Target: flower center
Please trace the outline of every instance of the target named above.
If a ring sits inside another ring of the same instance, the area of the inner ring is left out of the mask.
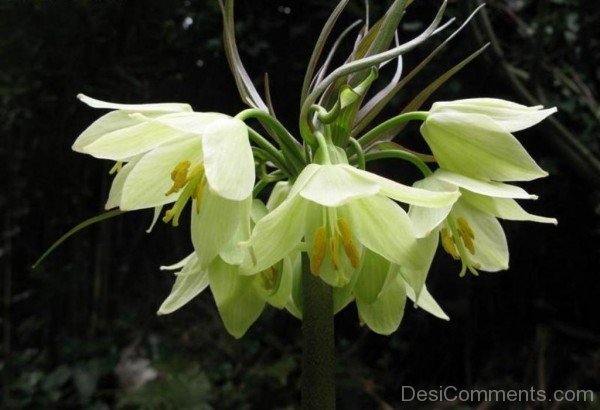
[[[476,269],[480,268],[479,264],[471,262],[469,254],[475,255],[476,251],[475,244],[475,236],[473,231],[467,220],[463,217],[459,217],[455,220],[449,216],[446,222],[446,226],[441,229],[441,241],[443,249],[456,260],[462,259],[463,267],[459,276],[464,276],[467,268],[474,274],[477,275]]]
[[[328,253],[329,258],[335,270],[339,270],[340,264],[340,241],[345,254],[353,268],[358,268],[360,264],[360,254],[352,239],[352,231],[349,222],[343,218],[338,218],[334,209],[325,210],[324,224],[316,229],[313,238],[310,269],[313,275],[318,275]]]
[[[172,226],[178,226],[180,215],[188,200],[191,198],[196,201],[196,212],[199,213],[204,190],[206,186],[206,179],[204,170],[204,166],[201,162],[190,170],[191,164],[190,160],[185,160],[176,165],[171,173],[171,178],[173,182],[172,187],[164,194],[167,196],[182,191],[172,208],[166,211],[163,220],[166,223],[172,222]]]

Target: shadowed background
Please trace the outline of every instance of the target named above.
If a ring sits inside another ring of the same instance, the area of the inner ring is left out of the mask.
[[[157,317],[155,311],[169,292],[174,278],[157,267],[178,261],[192,250],[186,223],[176,229],[161,223],[147,236],[152,211],[128,213],[78,233],[34,272],[30,265],[57,237],[81,221],[102,212],[110,184],[109,164],[70,151],[74,137],[104,112],[88,108],[74,98],[79,91],[100,99],[131,103],[174,101],[191,103],[196,111],[221,111],[232,115],[243,109],[226,62],[220,37],[222,27],[217,1],[53,1],[13,0],[0,3],[0,123],[1,135],[0,250],[2,350],[2,406],[6,408],[290,408],[298,403],[300,322],[269,307],[241,341],[234,340],[224,331],[209,290],[173,315]],[[467,388],[526,389],[600,389],[599,253],[600,109],[596,100],[600,89],[600,12],[586,0],[489,0],[486,13],[476,18],[393,102],[381,119],[394,115],[424,87],[488,40],[493,46],[444,85],[431,100],[487,96],[559,107],[555,120],[517,135],[550,176],[524,186],[541,198],[525,205],[529,211],[558,218],[558,227],[529,223],[504,223],[511,251],[510,271],[458,278],[459,266],[441,251],[436,257],[428,282],[432,293],[453,320],[447,323],[407,306],[401,329],[390,337],[376,336],[360,326],[354,306],[336,316],[339,408],[419,408],[419,403],[401,403],[403,384],[425,389],[449,385]],[[296,131],[300,87],[312,46],[335,1],[238,0],[236,32],[242,58],[260,89],[268,71],[276,113],[290,129]],[[401,25],[401,40],[413,38],[432,17],[438,1],[422,0],[411,6]],[[370,168],[410,184],[417,176],[413,169],[394,160],[383,160]],[[444,37],[440,36],[403,58],[406,70],[418,64]],[[352,1],[336,32],[365,14],[362,1]],[[468,0],[451,3],[448,15],[464,19],[475,4]],[[416,127],[407,127],[399,138],[408,147],[423,148]],[[381,17],[386,1],[371,6],[371,18]],[[391,77],[391,64],[381,75]],[[580,403],[569,408],[593,408]]]

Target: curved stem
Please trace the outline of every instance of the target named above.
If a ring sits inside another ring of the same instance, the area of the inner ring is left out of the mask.
[[[275,147],[267,140],[252,128],[248,127],[249,136],[250,140],[254,142],[258,147],[269,155],[269,158],[279,169],[291,175],[293,174],[287,165],[285,158],[279,150]]]
[[[366,168],[366,161],[364,152],[359,142],[354,138],[350,137],[349,141],[357,157],[358,167],[363,170],[367,169]]]
[[[431,170],[420,158],[413,154],[405,151],[395,150],[391,150],[387,151],[383,151],[365,154],[365,158],[366,162],[379,159],[394,158],[406,160],[417,166],[424,176],[428,176],[432,174]]]
[[[334,362],[335,350],[334,340],[333,295],[331,287],[310,272],[310,262],[307,253],[302,253],[302,302],[303,307],[302,336],[303,351],[302,356],[301,399],[303,410],[335,410],[335,387],[334,372],[335,366]]]
[[[398,115],[380,124],[366,133],[361,137],[358,140],[362,147],[366,147],[377,140],[381,135],[401,124],[414,120],[424,121],[429,113],[421,111],[416,111]]]
[[[278,138],[277,142],[280,146],[286,157],[296,172],[299,173],[305,165],[305,161],[302,154],[299,144],[281,123],[267,112],[259,109],[246,109],[236,115],[236,118],[244,121],[252,118],[256,119],[270,127]]]

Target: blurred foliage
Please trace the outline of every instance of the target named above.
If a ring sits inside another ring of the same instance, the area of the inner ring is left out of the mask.
[[[100,164],[68,150],[73,139],[100,114],[81,105],[73,97],[80,91],[98,98],[126,102],[187,101],[196,109],[234,113],[242,109],[222,51],[220,15],[216,1],[14,0],[0,2],[0,162],[2,169],[0,258],[2,281],[2,408],[236,408],[292,408],[298,401],[300,322],[271,308],[240,342],[232,339],[222,328],[209,295],[204,295],[173,315],[158,318],[154,313],[171,286],[172,278],[157,267],[177,260],[192,250],[185,227],[158,226],[153,234],[145,235],[150,213],[125,215],[88,229],[64,245],[39,270],[31,271],[31,264],[63,231],[100,212],[109,187],[108,164]],[[400,405],[401,385],[430,388],[449,384],[480,388],[578,388],[599,390],[600,348],[598,260],[600,201],[594,179],[580,166],[590,161],[568,155],[555,141],[564,137],[552,127],[520,134],[524,143],[553,175],[527,187],[543,198],[529,206],[532,211],[558,217],[559,227],[505,224],[512,250],[510,272],[458,279],[453,263],[440,254],[430,275],[430,288],[453,319],[449,324],[408,308],[401,330],[389,338],[371,334],[359,326],[354,309],[348,309],[337,318],[339,408],[392,408]],[[434,95],[437,100],[489,95],[527,103],[527,99],[506,73],[508,69],[539,102],[560,107],[558,119],[592,157],[599,154],[600,14],[594,2],[583,0],[491,0],[487,12],[502,58],[492,49],[469,66]],[[303,71],[319,29],[336,1],[238,1],[236,31],[244,61],[261,88],[263,72],[270,72],[276,112],[294,130]],[[454,65],[491,36],[479,17],[472,30],[465,30],[382,115],[392,115],[433,78]],[[432,15],[434,0],[415,1],[402,26],[401,38],[410,39]],[[377,170],[406,181],[412,170],[384,160]],[[365,13],[361,1],[352,1],[341,23],[347,25]],[[407,68],[416,65],[429,50],[419,49],[404,58]],[[457,0],[449,12],[463,19],[471,3]],[[371,5],[371,16],[381,16],[386,1]],[[405,136],[415,136],[415,130],[408,127]]]

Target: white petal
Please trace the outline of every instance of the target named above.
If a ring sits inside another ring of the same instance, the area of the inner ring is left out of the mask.
[[[415,307],[418,307],[439,318],[445,320],[451,319],[448,316],[438,304],[429,292],[426,286],[424,286],[419,297],[417,302],[414,290],[410,286],[406,286],[407,296],[415,303]]]
[[[81,152],[91,155],[97,158],[108,159],[119,161],[144,153],[169,142],[189,138],[190,134],[184,133],[154,122],[144,122],[130,127],[116,130],[109,133],[105,134],[86,146],[82,147]]]
[[[202,155],[199,138],[192,138],[175,142],[162,146],[143,156],[130,173],[124,184],[121,205],[122,210],[131,210],[155,207],[175,201],[179,193],[165,195],[172,186],[171,173],[178,164],[189,159],[192,168],[201,161]]]
[[[445,220],[452,208],[452,205],[438,208],[434,208],[411,205],[408,214],[411,220],[415,233],[418,238],[426,237],[430,234]],[[431,176],[414,183],[415,187],[432,191],[443,191],[450,192],[458,189],[455,185],[446,183]]]
[[[438,169],[433,175],[438,179],[456,185],[469,191],[488,196],[502,198],[534,199],[538,199],[536,195],[532,195],[528,193],[520,187],[499,182],[487,181],[473,178],[442,169]]]
[[[396,280],[391,281],[383,290],[375,302],[370,304],[364,303],[361,299],[357,297],[356,302],[360,317],[370,329],[379,334],[388,335],[397,330],[401,322],[404,312],[406,301],[406,290],[401,280],[397,276]]]
[[[78,94],[77,98],[84,103],[93,108],[123,110],[133,112],[146,112],[150,111],[169,112],[192,111],[192,109],[188,104],[176,103],[141,104],[122,104],[106,102],[92,98],[83,94]]]
[[[225,198],[233,200],[242,200],[250,196],[254,187],[255,173],[254,160],[248,136],[247,126],[242,121],[230,118],[215,121],[206,126],[202,140],[205,170],[208,183],[215,192]]]
[[[154,122],[185,133],[190,133],[199,135],[203,135],[207,126],[216,121],[221,120],[233,119],[225,114],[208,112],[178,112],[176,113],[163,114],[159,116],[148,116],[146,113],[142,114],[134,114],[130,116],[139,120],[145,120],[150,122]]]
[[[177,270],[182,268],[187,265],[189,261],[197,260],[195,253],[192,253],[180,261],[175,263],[175,264],[163,266],[160,267],[160,270]]]
[[[247,330],[259,317],[264,307],[265,303],[253,283],[256,277],[240,276],[237,267],[224,263],[221,259],[216,259],[209,269],[209,276],[210,286],[221,318],[228,332],[236,338],[241,338]]]
[[[549,223],[557,225],[558,221],[554,218],[545,217],[531,214],[526,211],[513,199],[501,198],[493,198],[468,192],[465,192],[461,198],[461,200],[478,209],[484,212],[503,219],[521,221],[530,221],[542,223]]]
[[[379,296],[388,278],[390,270],[390,262],[383,257],[371,251],[366,251],[364,254],[361,268],[354,289],[355,296],[363,302],[369,304],[375,302]]]
[[[458,203],[452,211],[452,216],[455,218],[463,217],[469,224],[474,234],[475,255],[467,254],[472,262],[480,265],[479,269],[485,271],[492,272],[509,269],[509,252],[505,234],[500,224],[496,218],[490,215],[464,204]]]
[[[128,128],[140,124],[140,120],[130,117],[129,113],[124,111],[113,111],[101,117],[93,123],[81,133],[72,146],[73,151],[84,152],[84,147],[94,142],[104,135],[118,130]]]
[[[485,115],[442,112],[429,115],[421,127],[421,132],[431,149],[436,159],[442,168],[476,178],[500,181],[527,181],[549,175],[539,167],[516,138],[496,122]]]
[[[505,100],[489,98],[476,98],[447,102],[437,102],[433,104],[431,112],[437,112],[452,111],[470,114],[481,114],[489,117],[501,125],[507,132],[514,132],[532,127],[557,111],[557,108],[542,109],[542,106],[529,107]]]
[[[171,313],[183,306],[200,293],[208,286],[208,271],[200,269],[197,259],[192,256],[187,262],[180,275],[178,275],[170,294],[160,307],[158,313],[160,315]]]
[[[367,178],[359,174],[353,172],[353,167],[342,165],[322,165],[318,169],[302,189],[299,194],[305,198],[324,206],[333,207],[337,207],[356,199],[374,195],[379,192],[379,185]]]
[[[416,188],[404,185],[372,173],[347,166],[353,171],[352,172],[365,177],[378,184],[381,188],[380,193],[381,194],[398,201],[409,204],[427,207],[445,207],[451,205],[457,200],[460,195],[456,190],[449,192],[434,192],[424,189]]]
[[[256,264],[251,263],[244,268],[251,272],[259,272],[270,267],[290,254],[300,243],[304,233],[307,202],[298,196],[289,198],[278,207],[260,220],[254,228],[250,241],[250,245],[256,259]]]
[[[109,196],[107,201],[105,205],[105,209],[109,209],[120,206],[122,195],[123,188],[126,180],[130,173],[133,169],[141,157],[137,157],[128,163],[120,169],[114,179],[109,192]]]
[[[418,244],[413,232],[412,225],[405,211],[397,204],[391,200],[381,196],[375,196],[354,201],[347,206],[351,227],[358,241],[370,250],[399,265],[408,265],[414,268],[423,267],[425,263],[416,255],[415,248]]]
[[[232,240],[239,226],[243,221],[247,221],[249,217],[250,198],[245,201],[233,201],[225,199],[214,193],[210,188],[204,190],[199,214],[196,210],[196,201],[194,200],[191,207],[192,216],[191,221],[191,232],[193,244],[200,261],[201,266],[206,266],[213,261],[215,257],[225,250],[231,250],[228,245]]]

